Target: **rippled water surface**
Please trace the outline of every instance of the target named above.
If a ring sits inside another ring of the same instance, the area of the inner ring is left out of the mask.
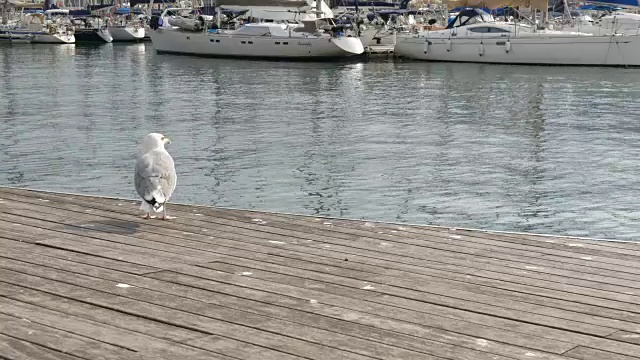
[[[174,140],[168,148],[177,163],[178,185],[173,200],[191,203],[378,220],[640,240],[640,69],[511,66],[379,61],[356,63],[297,63],[207,59],[155,54],[150,44],[121,45],[111,44],[97,47],[29,45],[0,46],[0,185],[136,198],[132,184],[134,163],[140,139],[151,131],[163,132]]]

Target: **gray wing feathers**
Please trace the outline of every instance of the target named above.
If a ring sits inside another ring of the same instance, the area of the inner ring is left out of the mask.
[[[154,197],[158,203],[163,203],[170,198],[175,188],[177,178],[172,157],[164,150],[153,150],[137,158],[136,170],[134,178],[134,182],[137,193],[146,200],[152,200]]]

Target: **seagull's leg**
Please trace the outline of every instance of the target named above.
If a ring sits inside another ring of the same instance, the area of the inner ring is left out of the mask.
[[[164,220],[168,220],[175,219],[175,217],[168,216],[166,213],[166,203],[163,208],[163,215],[161,219]]]

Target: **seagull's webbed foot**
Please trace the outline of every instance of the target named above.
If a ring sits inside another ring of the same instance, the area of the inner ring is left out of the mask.
[[[162,220],[171,220],[176,218],[171,216],[170,216],[166,214],[166,204],[164,210],[163,208],[163,213],[162,217],[159,218]]]
[[[153,219],[157,217],[155,216],[151,216],[150,213],[147,213],[146,215],[141,218],[146,219]]]

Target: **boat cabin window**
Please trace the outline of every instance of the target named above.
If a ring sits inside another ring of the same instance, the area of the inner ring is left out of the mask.
[[[471,32],[480,33],[509,33],[509,31],[501,28],[491,27],[481,26],[483,27],[476,27],[467,29]]]

